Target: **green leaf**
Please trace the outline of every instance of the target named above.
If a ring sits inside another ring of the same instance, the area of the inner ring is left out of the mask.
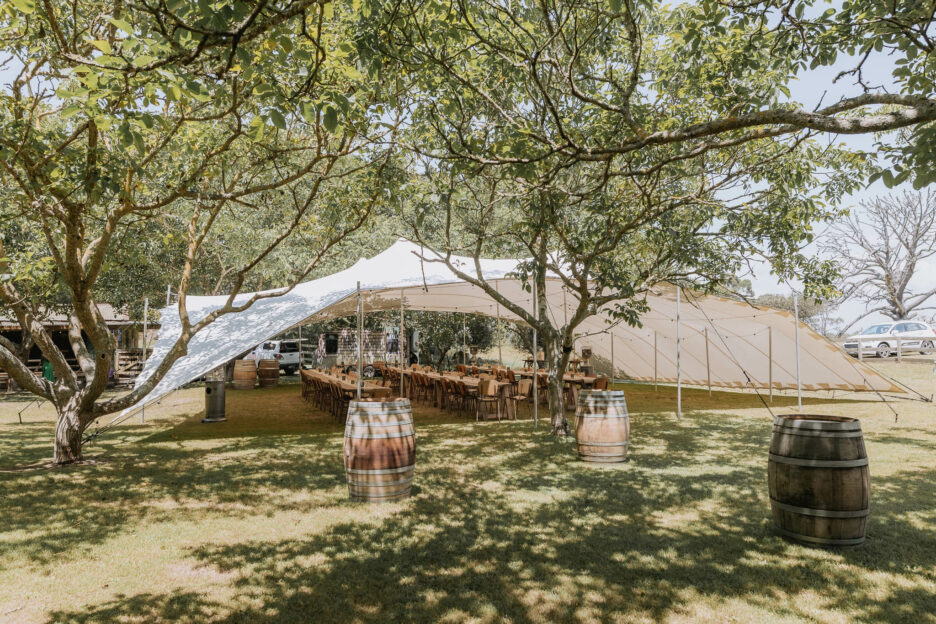
[[[330,133],[334,133],[337,129],[338,125],[338,117],[337,110],[329,106],[326,110],[324,117],[324,123],[325,127]]]
[[[12,0],[12,4],[22,12],[27,14],[31,14],[35,12],[35,4],[34,0]]]
[[[127,22],[123,20],[110,17],[105,18],[114,26],[130,36],[134,34],[132,26]]]
[[[303,118],[307,123],[311,124],[315,124],[316,120],[316,107],[312,104],[308,102],[302,102],[300,106],[300,111]]]
[[[270,109],[269,114],[270,118],[274,126],[282,130],[286,130],[286,122],[285,118],[279,111],[275,109]]]
[[[610,7],[612,12],[615,13],[619,13],[621,10],[621,0],[610,0]]]
[[[107,55],[111,54],[112,50],[111,46],[109,42],[105,40],[95,40],[91,42],[96,48],[102,52]]]
[[[334,2],[329,2],[323,5],[323,17],[326,19],[332,19],[334,15]]]
[[[250,139],[254,141],[260,141],[264,135],[265,127],[265,123],[262,117],[256,116],[251,122],[246,133]]]

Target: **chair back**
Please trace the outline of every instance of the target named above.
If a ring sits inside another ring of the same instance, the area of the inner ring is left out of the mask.
[[[521,379],[518,383],[518,395],[525,397],[530,397],[532,392],[532,379]]]
[[[510,369],[507,369],[505,374],[506,374],[507,381],[512,384],[517,382],[516,377],[514,371]]]
[[[601,376],[597,378],[594,383],[594,390],[608,390],[609,378]]]
[[[490,379],[482,379],[479,385],[479,396],[484,397],[494,397],[498,395],[497,388],[497,384],[494,380]]]

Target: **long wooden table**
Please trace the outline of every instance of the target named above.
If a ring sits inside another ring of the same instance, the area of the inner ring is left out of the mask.
[[[310,370],[302,370],[301,374],[306,377],[313,378],[317,378],[323,381],[334,384],[337,383],[343,392],[356,394],[357,388],[357,384],[356,380],[341,379],[341,376],[320,371]],[[383,386],[373,382],[368,381],[364,381],[362,385],[362,398],[379,398],[391,396],[391,388]]]
[[[443,377],[450,382],[464,382],[467,387],[477,392],[480,386],[481,378],[453,373],[443,374],[436,372],[414,371],[410,369],[405,369],[402,375],[401,394],[409,397],[412,393],[412,376],[414,372],[419,372],[433,382],[433,405],[442,409],[447,409],[445,393],[443,391],[441,381]],[[510,384],[490,379],[502,399],[506,399],[509,393]],[[506,400],[508,417],[510,414],[509,404]]]

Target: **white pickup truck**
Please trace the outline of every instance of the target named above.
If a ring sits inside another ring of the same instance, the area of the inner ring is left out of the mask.
[[[279,361],[279,366],[284,375],[292,375],[299,369],[300,363],[300,342],[297,340],[272,340],[264,342],[259,345],[244,358],[250,360],[275,359]]]

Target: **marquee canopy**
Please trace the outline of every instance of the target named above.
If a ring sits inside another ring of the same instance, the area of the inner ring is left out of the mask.
[[[356,314],[356,285],[360,281],[365,311],[400,309],[401,297],[406,310],[476,313],[516,322],[520,319],[498,305],[481,289],[460,279],[441,262],[423,262],[420,247],[402,239],[383,252],[332,275],[300,284],[285,295],[260,300],[243,312],[224,315],[191,338],[186,356],[178,360],[144,401],[154,401],[268,339],[305,322]],[[680,364],[683,383],[738,388],[748,385],[745,370],[756,388],[796,388],[795,322],[792,313],[719,297],[683,294],[680,312],[681,353]],[[576,351],[590,346],[597,371],[642,381],[676,382],[676,288],[664,285],[648,296],[649,311],[641,317],[642,328],[610,324],[604,313],[588,318],[577,329]],[[901,388],[852,357],[804,324],[799,322],[801,388],[808,390],[840,389],[903,392]],[[531,311],[533,298],[511,274],[520,261],[483,259],[479,267],[486,280],[496,282],[499,294]],[[180,333],[178,309],[172,305],[160,311],[162,326],[154,350],[135,384],[142,384],[163,359]],[[548,310],[554,324],[561,325],[574,310],[575,298],[564,290],[558,277],[547,279]],[[189,296],[186,301],[193,323],[224,304],[226,297]],[[463,272],[476,276],[473,258],[454,259]],[[245,293],[236,299],[240,303],[253,293]]]

